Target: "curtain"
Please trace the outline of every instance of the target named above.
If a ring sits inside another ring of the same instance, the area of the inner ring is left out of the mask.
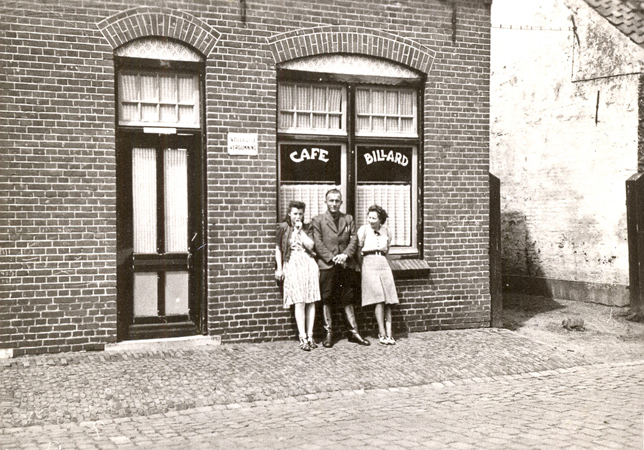
[[[157,191],[156,168],[156,150],[152,148],[134,148],[132,154],[132,183],[133,205],[133,245],[135,253],[157,253]]]
[[[188,194],[187,171],[187,149],[164,149],[164,176],[165,242],[165,251],[169,253],[178,252],[188,252]]]
[[[178,120],[180,123],[193,124],[199,124],[199,95],[198,76],[192,76],[188,77],[184,76],[178,76],[177,79],[178,85],[177,89],[179,106],[179,116]]]
[[[143,72],[134,74],[120,74],[120,90],[119,94],[120,112],[120,123],[171,124],[179,123],[193,125],[199,125],[199,92],[198,77],[194,75],[179,75],[175,73],[157,72]]]
[[[287,216],[288,210],[288,205],[290,201],[301,201],[305,203],[306,207],[304,221],[306,223],[310,222],[312,217],[326,212],[325,195],[328,190],[334,188],[340,189],[340,187],[333,184],[302,184],[298,185],[282,185],[280,188],[280,221]]]
[[[370,106],[370,91],[363,89],[358,89],[356,92],[356,113],[357,117],[356,130],[358,132],[366,132],[371,131],[370,118],[371,113]]]
[[[314,112],[312,116],[313,120],[312,124],[312,128],[317,129],[327,129],[327,125],[326,121],[327,115],[326,113],[327,109],[327,87],[313,87],[312,92],[312,109]]]
[[[279,85],[279,128],[282,129],[292,128],[294,125],[294,111],[295,107],[294,102],[294,91],[295,87],[292,85]]]
[[[310,86],[297,86],[296,89],[297,95],[296,99],[297,109],[297,128],[307,129],[311,129],[311,117],[310,113],[311,107],[311,91]]]
[[[391,245],[400,246],[411,246],[412,226],[411,185],[358,185],[357,190],[356,221],[358,227],[366,223],[367,210],[371,205],[376,204],[385,209],[388,213],[389,217],[386,223],[392,235],[392,240]]]

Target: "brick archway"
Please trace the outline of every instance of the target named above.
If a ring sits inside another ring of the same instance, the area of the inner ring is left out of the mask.
[[[426,74],[430,71],[436,52],[412,40],[377,30],[361,27],[339,26],[324,26],[312,28],[296,30],[275,35],[268,38],[268,44],[276,64],[294,59],[330,53],[339,53],[358,54],[382,58],[397,62]]]
[[[214,48],[221,35],[218,31],[203,21],[188,13],[161,7],[138,7],[115,14],[103,20],[98,23],[99,30],[109,42],[114,50],[118,47],[137,38],[154,36],[171,38],[187,43],[207,57]]]

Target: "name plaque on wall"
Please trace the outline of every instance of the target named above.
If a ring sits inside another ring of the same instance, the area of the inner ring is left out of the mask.
[[[258,137],[257,133],[228,133],[228,155],[241,155],[258,156]]]

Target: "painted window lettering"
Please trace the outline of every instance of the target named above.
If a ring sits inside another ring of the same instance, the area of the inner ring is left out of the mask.
[[[399,152],[395,152],[392,150],[387,151],[382,149],[372,150],[370,154],[365,152],[364,156],[366,164],[369,165],[375,162],[385,162],[383,161],[393,162],[402,166],[407,166],[410,160],[404,155]]]
[[[290,154],[290,159],[295,162],[299,163],[305,160],[317,159],[324,162],[328,162],[328,151],[324,149],[316,148],[311,148],[310,151],[306,148],[302,148],[301,152],[295,151]]]

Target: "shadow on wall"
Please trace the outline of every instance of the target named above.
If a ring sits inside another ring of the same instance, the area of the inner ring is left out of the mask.
[[[505,291],[549,297],[553,297],[552,289],[544,278],[540,253],[536,246],[536,241],[532,239],[526,221],[526,215],[519,211],[506,211],[501,214],[502,228],[502,260],[503,290]]]

